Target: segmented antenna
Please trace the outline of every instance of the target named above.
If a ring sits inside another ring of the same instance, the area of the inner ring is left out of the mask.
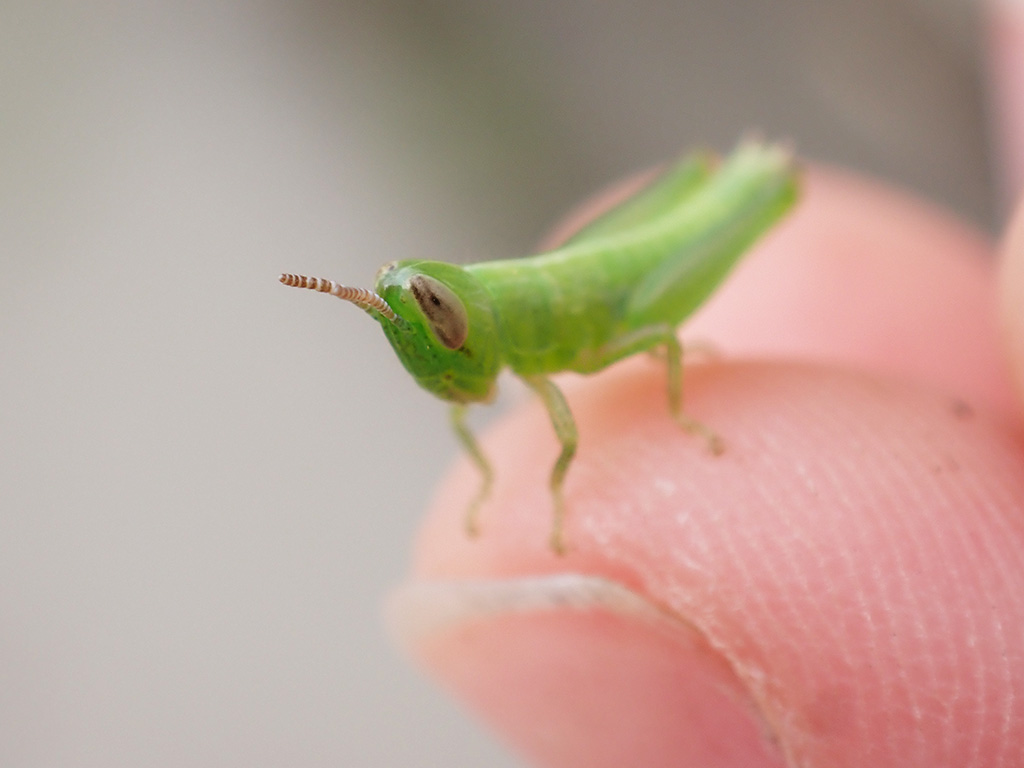
[[[371,290],[344,286],[333,281],[320,278],[285,273],[280,275],[279,282],[289,286],[309,289],[327,293],[355,304],[366,311],[373,310],[393,322],[397,322],[397,315],[382,297]]]

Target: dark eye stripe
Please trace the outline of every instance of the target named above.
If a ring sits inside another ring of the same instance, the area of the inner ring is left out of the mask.
[[[432,330],[444,346],[450,349],[458,349],[465,341],[468,334],[468,317],[464,306],[457,296],[446,286],[438,280],[425,275],[416,275],[409,279],[409,288]]]

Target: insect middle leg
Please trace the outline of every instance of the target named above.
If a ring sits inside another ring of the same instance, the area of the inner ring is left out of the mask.
[[[560,556],[565,553],[564,527],[565,511],[562,488],[567,471],[576,452],[578,441],[578,433],[574,418],[562,393],[550,380],[542,376],[522,376],[523,380],[539,395],[547,409],[557,437],[561,445],[561,452],[554,465],[550,478],[550,484],[554,505],[554,514],[550,538],[550,546]]]

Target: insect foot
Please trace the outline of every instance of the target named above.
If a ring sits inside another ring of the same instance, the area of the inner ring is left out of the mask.
[[[721,437],[714,431],[706,425],[683,414],[675,414],[675,420],[688,434],[702,437],[705,441],[708,452],[715,456],[718,456],[725,452],[725,444]]]
[[[474,538],[478,537],[480,533],[479,516],[479,509],[486,496],[486,495],[479,492],[467,509],[465,516],[464,526],[466,534],[469,538]]]
[[[567,550],[564,533],[564,523],[565,513],[564,502],[560,493],[556,493],[554,497],[555,511],[549,541],[550,548],[556,555],[563,556],[567,553]]]

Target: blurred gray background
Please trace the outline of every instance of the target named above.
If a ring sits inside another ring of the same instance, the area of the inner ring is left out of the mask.
[[[0,766],[512,766],[518,761],[392,651],[381,628],[378,603],[404,573],[411,539],[431,488],[456,452],[442,404],[415,388],[374,324],[353,308],[277,285],[279,271],[298,271],[367,286],[380,263],[411,256],[464,261],[524,254],[563,211],[596,188],[698,142],[725,149],[750,128],[792,141],[806,155],[871,171],[943,202],[986,228],[993,226],[976,19],[971,4],[955,0],[741,0],[610,3],[477,0],[473,2],[15,2],[0,8]]]

